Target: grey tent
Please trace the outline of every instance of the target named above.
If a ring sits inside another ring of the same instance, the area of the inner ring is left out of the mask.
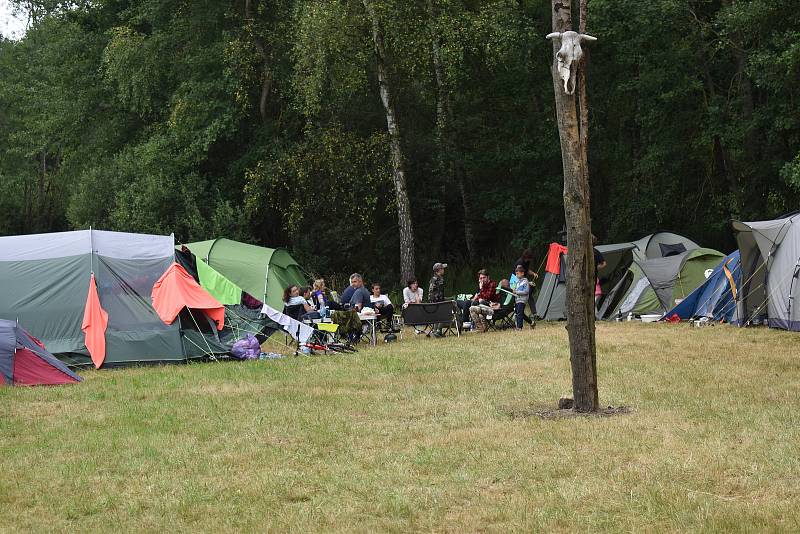
[[[800,251],[800,212],[771,221],[745,222],[736,221],[732,223],[741,255],[741,285],[737,307],[737,316],[733,322],[740,325],[760,324],[765,322],[771,327],[796,331],[800,331]]]
[[[663,314],[704,282],[707,277],[725,256],[714,249],[702,248],[689,238],[669,232],[658,232],[646,236],[636,241],[596,246],[597,250],[604,255],[607,264],[598,274],[601,285],[602,295],[598,304],[597,319],[607,319],[628,315]],[[565,286],[563,262],[566,256],[566,248],[556,244],[551,244],[546,270],[537,301],[537,312],[544,320],[559,320],[565,318]]]
[[[636,316],[646,314],[663,314],[701,285],[725,256],[719,251],[701,247],[689,238],[670,232],[656,232],[628,244],[634,245],[632,263],[617,285],[604,295],[598,314],[604,318],[622,317],[630,314]],[[606,245],[614,248],[621,245]],[[602,252],[604,247],[597,247]]]
[[[546,261],[545,268],[536,302],[537,315],[545,320],[562,320],[566,318],[566,288],[565,284],[567,248],[555,243],[551,243]],[[597,247],[606,260],[606,265],[599,271],[598,275],[604,295],[608,293],[618,285],[627,272],[633,260],[633,252],[635,245],[627,243],[616,245],[606,245]]]
[[[92,230],[81,230],[72,232],[0,237],[0,318],[14,321],[18,320],[54,354],[69,364],[91,364],[82,328],[92,272],[95,277],[100,304],[109,316],[105,332],[106,354],[104,365],[111,366],[131,362],[180,361],[226,350],[215,342],[213,329],[185,310],[180,319],[167,326],[152,307],[151,294],[154,284],[174,261],[174,236],[145,235]]]

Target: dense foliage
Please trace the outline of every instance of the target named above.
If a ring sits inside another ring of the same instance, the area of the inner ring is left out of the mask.
[[[93,227],[136,232],[174,233],[179,242],[224,236],[291,249],[312,272],[339,273],[357,268],[394,281],[399,270],[398,239],[385,117],[378,91],[371,28],[362,0],[83,0],[79,1],[29,0],[15,2],[32,20],[22,40],[0,42],[0,235]],[[783,4],[744,0],[658,0],[633,4],[608,0],[589,0],[588,31],[600,39],[590,47],[589,89],[591,112],[590,160],[595,234],[607,242],[639,237],[656,229],[670,229],[727,252],[734,246],[727,222],[730,218],[762,219],[796,209],[800,195],[800,13]],[[550,2],[545,0],[373,0],[382,24],[405,155],[420,276],[435,259],[464,264],[511,259],[526,244],[541,249],[563,227],[562,178],[551,81]],[[432,43],[439,43],[440,78],[435,75]],[[447,116],[437,106],[444,94],[450,98]],[[454,163],[460,168],[463,191],[454,183]]]

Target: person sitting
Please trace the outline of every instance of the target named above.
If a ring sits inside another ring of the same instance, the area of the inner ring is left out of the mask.
[[[461,311],[462,323],[468,319],[466,318],[471,316],[470,307],[482,304],[489,306],[494,302],[498,302],[499,298],[497,294],[497,283],[491,280],[487,269],[480,269],[478,272],[478,292],[467,300],[460,300],[456,302]]]
[[[499,301],[499,297],[496,290],[496,300],[492,302],[485,301],[477,303],[469,308],[469,314],[475,328],[482,332],[486,332],[488,328],[488,322],[487,317],[492,316],[503,308],[502,304]],[[510,293],[510,285],[508,279],[502,279],[499,286]]]
[[[393,331],[393,319],[394,309],[390,299],[387,295],[381,293],[381,285],[378,283],[373,283],[371,287],[372,293],[370,299],[376,312],[379,316],[379,320],[384,322],[385,328]]]
[[[339,309],[338,303],[335,303],[326,293],[326,285],[324,279],[316,279],[313,283],[313,287],[311,295],[312,305],[319,311],[321,316],[326,315],[328,309]]]
[[[300,288],[301,295],[308,305],[304,308],[307,312],[301,316],[301,319],[309,321],[322,318],[318,308],[313,299],[312,292],[312,287],[304,286]]]
[[[299,286],[293,284],[287,287],[284,291],[284,295],[283,300],[285,304],[284,313],[297,320],[302,320],[304,315],[316,311],[301,294],[301,290]]]
[[[360,278],[360,274],[356,273],[352,273],[349,278],[350,285],[347,286],[342,292],[340,296],[340,302],[343,308],[349,304],[349,303],[357,286],[356,282],[355,284],[356,277]]]
[[[363,277],[358,273],[353,273],[350,278],[352,290],[349,301],[344,300],[344,292],[343,295],[343,302],[349,304],[351,310],[361,313],[367,308],[373,308],[369,293],[364,286]]]
[[[405,307],[409,304],[417,304],[423,302],[423,296],[424,292],[422,288],[420,288],[417,279],[410,279],[407,283],[407,287],[403,289],[404,302],[403,307]]]

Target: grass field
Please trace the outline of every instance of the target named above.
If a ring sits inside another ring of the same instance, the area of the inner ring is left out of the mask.
[[[402,342],[343,356],[303,357],[267,362],[202,364],[83,373],[85,381],[77,386],[49,388],[0,388],[0,531],[444,531],[800,531],[800,335],[772,330],[621,323],[598,325],[598,360],[601,403],[631,406],[630,415],[544,420],[532,414],[571,390],[566,335],[563,324],[540,324],[535,331],[470,334],[460,339],[433,340],[407,335]]]

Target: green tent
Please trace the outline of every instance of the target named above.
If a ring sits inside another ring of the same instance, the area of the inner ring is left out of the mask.
[[[635,245],[632,261],[625,276],[609,291],[604,293],[598,315],[604,318],[612,318],[621,316],[664,313],[702,284],[713,270],[726,255],[712,249],[702,248],[693,241],[683,236],[668,232],[656,232],[630,244]],[[614,248],[620,245],[607,245],[596,247],[603,254],[607,248]]]
[[[202,260],[219,273],[251,295],[261,300],[272,307],[280,310],[283,306],[282,300],[284,288],[292,284],[301,285],[306,283],[306,276],[298,264],[285,249],[274,249],[247,244],[224,238],[191,243],[185,245],[198,260]]]

